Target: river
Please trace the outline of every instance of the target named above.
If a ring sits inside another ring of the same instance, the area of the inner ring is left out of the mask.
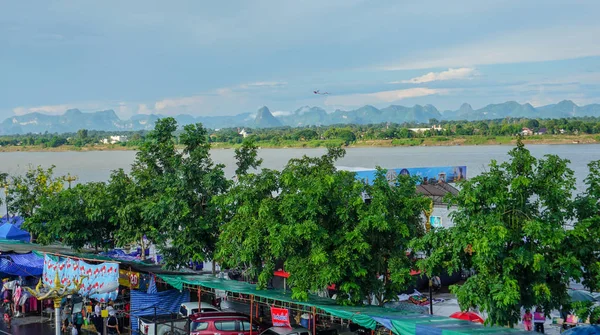
[[[491,160],[504,161],[508,158],[507,154],[511,146],[500,145],[496,146],[443,146],[437,147],[349,148],[345,157],[338,161],[337,166],[348,168],[374,168],[378,166],[388,168],[467,165],[467,178],[475,176],[486,170]],[[29,166],[41,165],[45,167],[55,165],[55,175],[71,174],[78,177],[77,183],[92,181],[106,181],[112,170],[122,168],[128,171],[135,158],[135,151],[94,151],[90,152],[0,152],[0,172],[6,172],[12,175],[25,173]],[[587,145],[577,145],[531,145],[527,147],[535,157],[540,158],[548,154],[556,154],[571,161],[570,166],[577,180],[577,193],[585,190],[584,179],[588,174],[587,164],[593,160],[600,160],[600,145],[595,144]],[[303,155],[315,156],[322,155],[327,150],[321,148],[317,149],[259,149],[259,156],[264,159],[263,167],[273,169],[282,169],[290,158],[297,158]],[[228,177],[233,176],[235,168],[234,151],[229,149],[210,150],[214,162],[225,164],[225,172]],[[436,209],[437,215],[447,218],[447,214],[445,210]]]

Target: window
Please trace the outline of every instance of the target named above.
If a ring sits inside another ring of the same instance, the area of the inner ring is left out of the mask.
[[[218,322],[215,322],[215,327],[217,330],[226,331],[235,331],[236,329],[236,321],[222,321]]]
[[[191,330],[193,331],[197,331],[206,330],[208,327],[208,322],[193,322],[192,325]]]
[[[250,323],[247,321],[242,321],[242,331],[249,331],[250,329]],[[258,331],[258,329],[257,325],[254,324],[252,328],[253,331]]]

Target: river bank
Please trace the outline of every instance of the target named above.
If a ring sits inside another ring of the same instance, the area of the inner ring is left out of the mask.
[[[509,136],[453,136],[449,137],[412,138],[402,139],[358,140],[345,147],[354,148],[377,147],[410,147],[421,146],[425,147],[438,146],[469,146],[492,145],[516,145],[516,138]],[[0,152],[59,152],[78,151],[82,152],[95,151],[135,151],[139,147],[133,146],[96,144],[80,147],[69,145],[63,145],[58,147],[28,146],[0,146]],[[600,135],[586,135],[537,135],[525,137],[523,142],[528,145],[553,145],[576,144],[600,144]],[[290,148],[314,148],[325,147],[329,145],[344,145],[343,140],[322,140],[300,141],[289,140],[273,141],[260,141],[256,144],[263,148],[281,149]],[[240,144],[235,144],[218,142],[210,144],[212,149],[227,149],[236,148]]]

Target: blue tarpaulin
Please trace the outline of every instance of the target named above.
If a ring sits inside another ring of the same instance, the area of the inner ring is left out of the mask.
[[[0,239],[13,240],[18,240],[26,242],[30,241],[31,237],[30,233],[17,227],[11,223],[5,223],[0,226]]]
[[[43,272],[43,258],[32,253],[26,254],[5,254],[0,257],[0,272],[17,276],[41,276]]]
[[[6,223],[10,223],[17,227],[17,228],[21,228],[21,227],[24,222],[24,221],[23,217],[19,216],[17,216],[7,217],[6,215],[1,218],[0,219],[0,225]]]
[[[178,313],[181,304],[190,300],[190,295],[189,291],[185,290],[184,291],[172,290],[165,291],[152,294],[137,290],[131,290],[131,321],[133,333],[138,330],[138,322],[137,317],[141,316],[154,314],[154,307],[156,307],[156,314]]]

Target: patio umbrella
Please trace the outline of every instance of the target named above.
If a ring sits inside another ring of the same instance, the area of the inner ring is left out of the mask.
[[[480,323],[482,324],[484,323],[484,319],[478,314],[474,312],[466,311],[468,312],[456,312],[450,315],[450,318],[454,318],[456,319],[463,320]]]
[[[596,301],[595,297],[590,293],[586,291],[582,290],[575,290],[569,289],[568,292],[569,296],[570,296],[572,301],[574,302],[589,301]]]
[[[573,328],[570,329],[562,333],[562,335],[593,335],[597,334],[600,335],[600,326],[594,326],[596,325],[592,326],[580,326]]]

